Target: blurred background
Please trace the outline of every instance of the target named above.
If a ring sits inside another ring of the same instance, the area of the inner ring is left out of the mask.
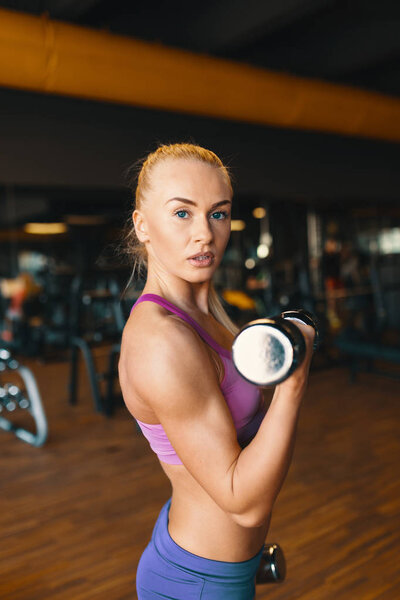
[[[400,360],[400,98],[400,4],[394,0],[205,0],[199,4],[176,0],[146,3],[124,0],[0,0],[0,403],[2,410],[0,439],[9,492],[7,498],[22,527],[20,534],[7,529],[16,557],[24,546],[29,518],[40,528],[42,515],[25,512],[26,504],[14,501],[25,490],[34,497],[42,494],[39,488],[27,486],[32,468],[52,499],[61,491],[54,474],[74,463],[77,500],[89,473],[100,472],[104,457],[138,461],[137,477],[147,478],[156,465],[122,404],[116,370],[121,332],[130,309],[145,284],[138,278],[126,289],[132,266],[121,250],[122,233],[132,211],[132,197],[124,175],[133,162],[155,149],[159,143],[193,142],[213,150],[233,172],[234,196],[231,240],[214,281],[228,313],[238,324],[300,306],[315,313],[320,321],[321,346],[313,361],[314,397],[332,394],[321,382],[331,377],[331,391],[339,380],[349,397],[371,394],[371,402],[381,407],[379,392],[384,387],[389,406],[381,436],[391,440],[386,475],[390,481],[394,462],[400,458],[395,430]],[[15,563],[8,563],[2,598],[128,598],[135,565],[128,540],[119,539],[125,571],[117,563],[103,578],[120,582],[102,591],[79,579],[80,567],[67,552],[51,573],[18,581]],[[77,434],[89,454],[96,449],[92,471],[81,471],[83,456],[77,454]],[[153,514],[144,515],[143,532],[134,521],[138,554],[150,530]],[[54,512],[56,538],[70,531],[68,523]],[[289,597],[349,598],[326,587],[317,595]],[[108,522],[115,499],[107,496],[100,521]],[[121,505],[127,472],[113,483]],[[14,488],[14,456],[20,457],[19,488]],[[372,581],[360,585],[358,598],[379,598],[366,592]],[[74,577],[53,583],[73,565]],[[281,592],[268,590],[268,598],[287,598]],[[335,396],[324,407],[336,414]],[[167,484],[155,475],[162,497]],[[394,586],[379,599],[396,597]],[[23,366],[30,370],[35,382],[27,381]],[[118,468],[110,462],[110,482]],[[385,507],[395,491],[388,488]],[[389,516],[398,518],[398,503]],[[37,431],[29,437],[32,421]]]

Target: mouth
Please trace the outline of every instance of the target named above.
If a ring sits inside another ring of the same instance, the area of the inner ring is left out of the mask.
[[[209,252],[202,254],[200,253],[191,257],[188,259],[191,264],[197,266],[208,266],[213,262],[214,258],[214,257],[213,253]]]

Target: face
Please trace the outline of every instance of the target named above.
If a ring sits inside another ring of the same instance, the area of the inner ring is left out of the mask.
[[[160,272],[172,274],[191,282],[199,282],[209,280],[221,262],[230,234],[230,222],[232,194],[230,188],[223,175],[216,167],[195,160],[171,159],[162,162],[155,167],[151,176],[151,189],[146,194],[146,199],[141,210],[133,212],[133,219],[138,239],[146,244],[150,266]],[[207,260],[191,258],[196,254],[211,255]]]

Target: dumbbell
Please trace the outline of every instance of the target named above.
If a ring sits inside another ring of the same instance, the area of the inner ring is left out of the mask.
[[[278,316],[254,320],[244,325],[235,337],[232,346],[232,357],[234,365],[241,376],[253,384],[265,387],[275,385],[287,379],[304,360],[306,352],[306,345],[304,337],[294,322],[298,321],[312,326],[315,330],[314,351],[318,344],[318,331],[317,320],[310,312],[302,310],[292,310],[283,312]]]
[[[22,409],[27,409],[30,405],[29,400],[25,397],[23,393],[17,385],[13,384],[5,384],[4,388],[5,387],[8,393],[9,398],[17,404]]]
[[[278,583],[284,581],[286,574],[286,561],[282,550],[278,544],[268,544],[270,545],[265,545],[258,570],[256,576],[256,583],[260,584],[265,583]]]
[[[7,383],[4,387],[0,386],[0,405],[5,408],[8,412],[11,412],[15,410],[17,405],[13,398],[10,398],[7,387]]]
[[[14,370],[18,369],[19,365],[18,361],[13,358],[8,350],[4,348],[0,348],[0,371],[4,371],[8,369],[10,370]]]

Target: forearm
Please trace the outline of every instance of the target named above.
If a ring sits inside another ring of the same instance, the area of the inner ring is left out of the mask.
[[[256,435],[250,444],[242,450],[235,463],[232,473],[232,493],[237,513],[244,522],[255,523],[260,522],[268,515],[281,488],[290,466],[293,454],[298,420],[302,398],[305,392],[306,384],[305,382],[294,387],[285,385],[277,386],[269,408],[262,422]]]

